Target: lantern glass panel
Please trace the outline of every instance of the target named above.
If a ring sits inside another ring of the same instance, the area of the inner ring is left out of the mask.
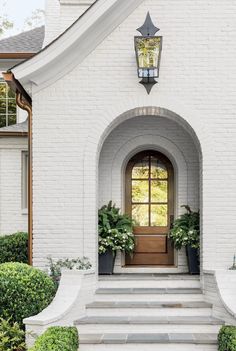
[[[159,64],[160,60],[161,48],[162,37],[137,37],[135,38],[136,42],[136,52],[137,56],[138,68],[139,77],[152,77],[154,78],[159,76]]]

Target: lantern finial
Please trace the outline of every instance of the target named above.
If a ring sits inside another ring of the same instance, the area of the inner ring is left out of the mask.
[[[145,22],[140,28],[136,29],[144,36],[154,36],[160,29],[158,28],[154,25],[149,12],[148,11]]]

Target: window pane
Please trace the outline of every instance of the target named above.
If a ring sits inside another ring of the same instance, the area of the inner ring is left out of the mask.
[[[157,158],[153,157],[151,157],[151,178],[155,178],[166,179],[168,178],[168,173],[166,168],[164,164],[160,162]]]
[[[6,96],[6,84],[2,82],[0,82],[0,99],[4,98],[5,100]]]
[[[150,158],[146,157],[144,159],[134,165],[132,172],[132,178],[136,179],[138,178],[145,179],[149,178],[149,159]]]
[[[0,114],[6,114],[6,100],[0,100]]]
[[[139,180],[141,181],[135,180],[133,180],[132,183],[132,202],[145,202],[143,203],[149,202],[149,182],[145,180]]]
[[[0,115],[0,128],[7,126],[6,125],[6,115]]]
[[[155,181],[151,181],[151,202],[167,202],[168,200],[168,185],[167,181],[159,181],[153,180]]]
[[[16,124],[16,115],[8,115],[8,125],[12,125]]]
[[[16,100],[14,99],[9,99],[8,102],[8,113],[11,114],[16,114]]]
[[[148,226],[149,224],[149,206],[147,205],[133,205],[132,208],[132,217],[135,222],[135,225],[140,226]]]
[[[154,226],[167,226],[168,222],[168,217],[167,219],[168,214],[168,210],[167,205],[151,205],[151,225]]]

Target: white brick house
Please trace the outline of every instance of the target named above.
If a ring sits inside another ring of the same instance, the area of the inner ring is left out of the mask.
[[[236,288],[236,274],[228,271],[236,251],[236,132],[235,110],[236,72],[235,57],[236,5],[235,1],[149,0],[59,0],[47,0],[45,48],[32,58],[11,69],[14,78],[11,84],[25,89],[32,99],[32,128],[30,132],[32,151],[32,209],[33,265],[44,269],[49,255],[55,258],[86,256],[90,258],[96,274],[93,282],[97,283],[98,252],[97,209],[112,199],[125,213],[126,209],[126,170],[130,160],[141,152],[150,151],[163,155],[173,167],[173,213],[176,218],[182,212],[181,205],[187,204],[201,213],[201,277],[198,288],[202,289],[204,302],[213,304],[210,316],[219,317],[230,323],[235,323],[236,308],[234,299]],[[158,82],[149,95],[138,80],[133,38],[137,34],[136,29],[142,25],[149,11],[163,38],[162,57]],[[172,264],[150,264],[149,260],[140,265],[127,265],[123,256],[117,255],[115,273],[148,273],[153,274],[188,273],[185,252],[175,252]],[[176,340],[171,345],[163,343],[161,350],[216,350],[215,344],[204,342],[200,346],[193,342],[184,342],[181,348]],[[47,317],[27,322],[41,326],[63,321],[63,310],[60,318],[54,314],[53,306]],[[91,339],[81,350],[94,350]],[[100,344],[95,350],[106,350],[106,345]],[[169,300],[161,296],[160,301],[175,301],[172,295]],[[72,323],[76,318],[76,314],[65,321]],[[116,350],[117,338],[111,346]],[[145,350],[155,350],[147,345]],[[134,286],[126,281],[126,287]],[[200,301],[195,295],[191,299]],[[127,350],[137,347],[133,344]],[[51,312],[54,318],[50,323]],[[199,328],[198,333],[204,332]]]

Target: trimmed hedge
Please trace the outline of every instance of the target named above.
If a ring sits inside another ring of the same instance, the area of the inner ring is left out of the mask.
[[[10,262],[16,262],[27,263],[28,261],[28,233],[19,232],[11,235],[0,236],[0,265],[1,263]]]
[[[40,336],[39,336],[34,345],[29,351],[78,351],[79,343],[78,332],[76,328],[74,327],[51,327],[47,329],[45,333]]]
[[[53,281],[43,272],[37,269],[22,263],[5,263],[0,265],[0,314],[2,318],[7,319],[11,318],[14,322],[18,322],[21,326],[24,318],[38,314],[40,312],[50,304],[56,292],[56,287]]]
[[[218,337],[219,351],[236,351],[236,326],[223,326],[220,331]]]

